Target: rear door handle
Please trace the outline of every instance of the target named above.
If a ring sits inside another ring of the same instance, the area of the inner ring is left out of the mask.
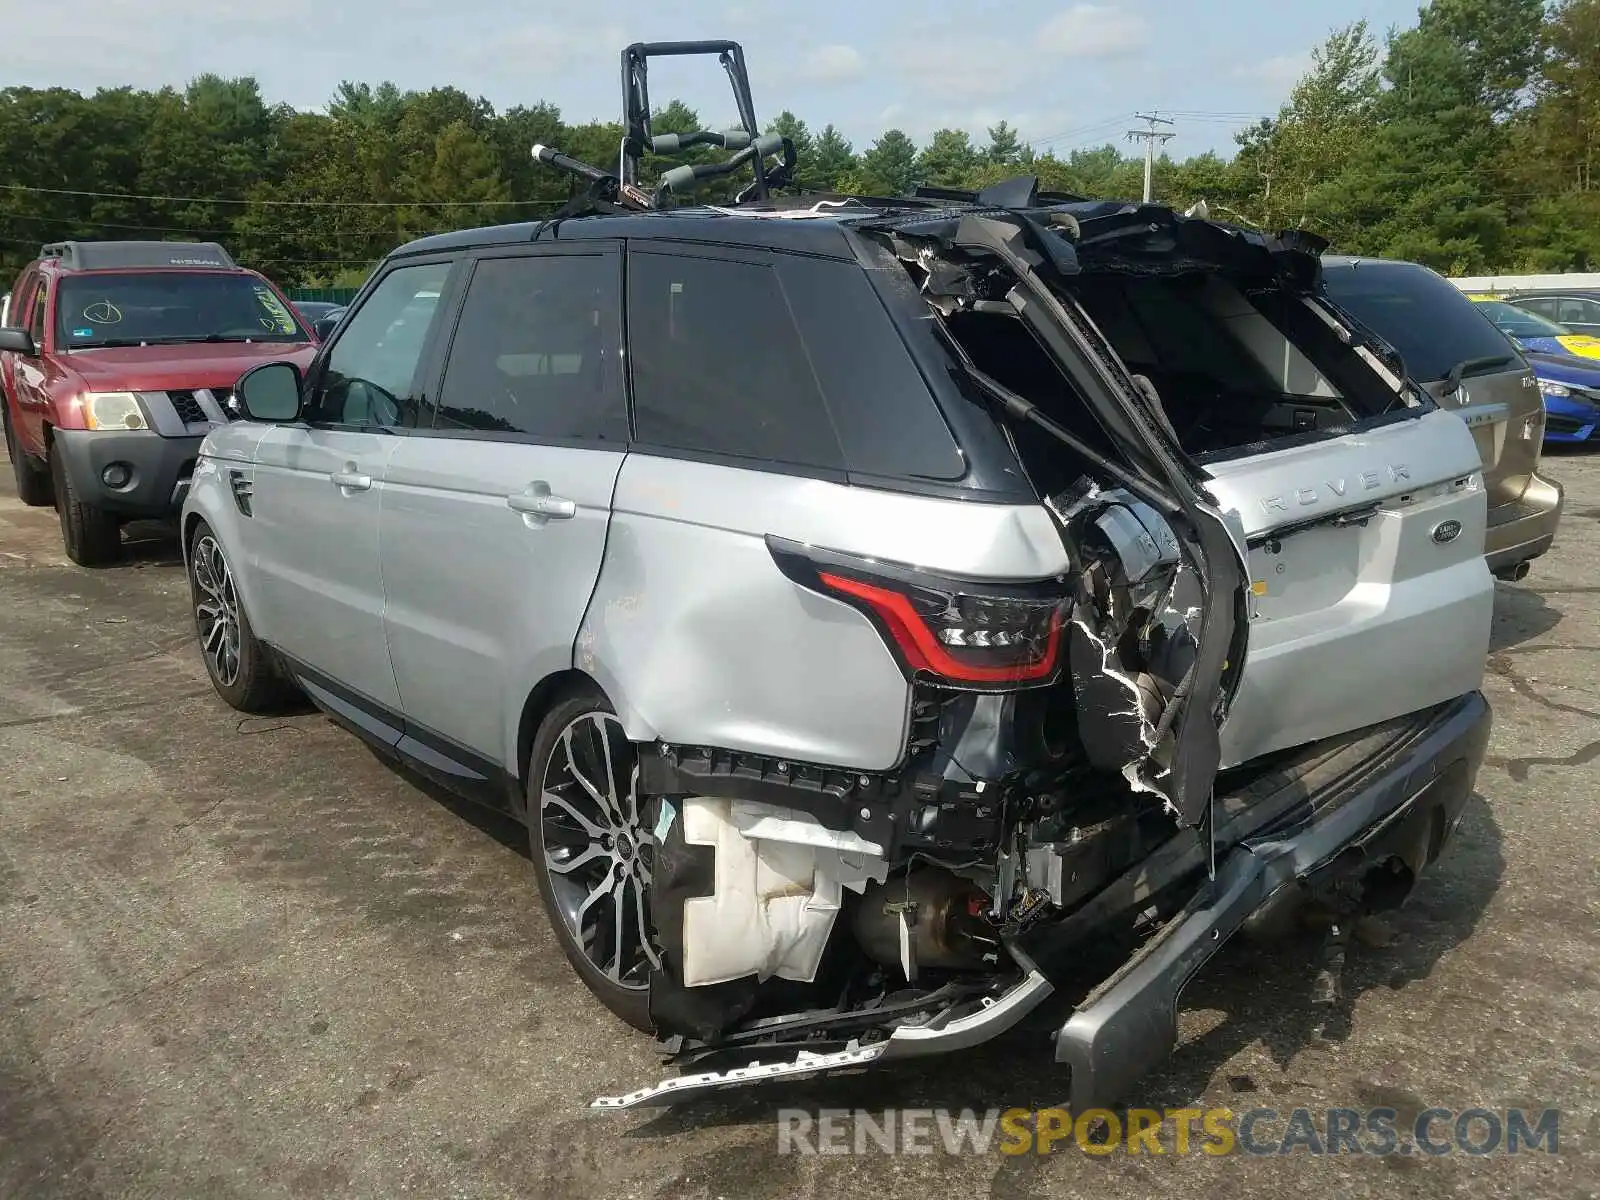
[[[548,520],[567,520],[576,516],[578,504],[569,499],[551,494],[547,483],[541,481],[533,484],[523,492],[506,496],[506,504],[513,510],[526,516]]]
[[[370,489],[372,485],[372,479],[370,475],[359,473],[353,469],[354,464],[348,464],[346,469],[331,473],[330,480],[337,486],[346,491],[365,491]]]

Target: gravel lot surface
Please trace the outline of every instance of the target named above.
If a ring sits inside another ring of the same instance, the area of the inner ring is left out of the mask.
[[[593,1003],[564,963],[540,912],[521,829],[453,802],[395,771],[316,713],[243,721],[214,696],[192,643],[185,581],[174,545],[156,530],[116,568],[89,573],[65,561],[53,512],[21,507],[4,471],[0,507],[0,1197],[674,1197],[1047,1197],[1171,1193],[1194,1199],[1280,1194],[1358,1196],[1593,1196],[1600,1192],[1600,924],[1595,833],[1600,817],[1600,457],[1556,455],[1546,465],[1568,488],[1568,512],[1556,547],[1521,585],[1502,585],[1485,688],[1497,713],[1491,752],[1456,842],[1392,927],[1393,943],[1352,955],[1349,1013],[1329,1025],[1308,1006],[1310,944],[1231,945],[1186,994],[1184,1045],[1136,1101],[1149,1107],[1396,1108],[1561,1108],[1559,1154],[1358,1157],[1049,1154],[779,1156],[780,1107],[1037,1107],[1064,1102],[1063,1078],[1038,1043],[1013,1043],[909,1069],[724,1098],[669,1113],[590,1114],[587,1101],[658,1077],[654,1048]]]

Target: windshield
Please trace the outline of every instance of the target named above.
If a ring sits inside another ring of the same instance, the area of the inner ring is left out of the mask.
[[[144,273],[104,273],[64,277],[57,285],[57,324],[59,345],[74,349],[113,345],[172,344],[191,342],[298,342],[310,340],[306,330],[265,282],[251,275],[230,273],[164,271]]]
[[[1418,381],[1433,382],[1445,379],[1456,365],[1466,361],[1503,358],[1515,351],[1484,312],[1451,283],[1424,267],[1362,260],[1358,263],[1324,263],[1322,278],[1329,298],[1398,350],[1410,375]]]
[[[1511,336],[1522,338],[1544,338],[1570,336],[1572,331],[1548,319],[1508,303],[1499,301],[1479,301],[1478,305],[1499,329]]]

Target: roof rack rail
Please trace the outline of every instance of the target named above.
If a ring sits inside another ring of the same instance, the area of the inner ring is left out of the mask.
[[[43,244],[40,253],[41,259],[54,259],[71,268],[88,270],[118,268],[203,267],[236,268],[237,263],[223,246],[215,242],[148,241],[71,241]]]

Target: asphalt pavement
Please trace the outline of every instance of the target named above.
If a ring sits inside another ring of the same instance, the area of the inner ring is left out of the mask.
[[[212,693],[194,644],[177,547],[155,527],[113,569],[83,571],[64,560],[54,513],[18,503],[7,470],[0,481],[0,1197],[641,1197],[671,1198],[1184,1195],[1188,1200],[1263,1195],[1534,1197],[1600,1195],[1600,775],[1600,457],[1560,454],[1546,465],[1570,490],[1557,546],[1520,585],[1501,585],[1485,689],[1496,711],[1491,754],[1456,841],[1388,932],[1351,953],[1348,1007],[1331,1017],[1310,1005],[1312,942],[1230,945],[1186,993],[1179,1053],[1132,1101],[1148,1108],[1395,1109],[1403,1126],[1425,1109],[1561,1110],[1556,1154],[1087,1154],[1067,1140],[1054,1154],[983,1152],[780,1154],[780,1109],[1035,1109],[1064,1103],[1065,1080],[1044,1046],[1026,1039],[908,1068],[728,1096],[669,1112],[590,1113],[588,1101],[660,1077],[654,1043],[611,1019],[572,976],[543,920],[520,828],[462,805],[395,770],[315,712],[243,720]]]

